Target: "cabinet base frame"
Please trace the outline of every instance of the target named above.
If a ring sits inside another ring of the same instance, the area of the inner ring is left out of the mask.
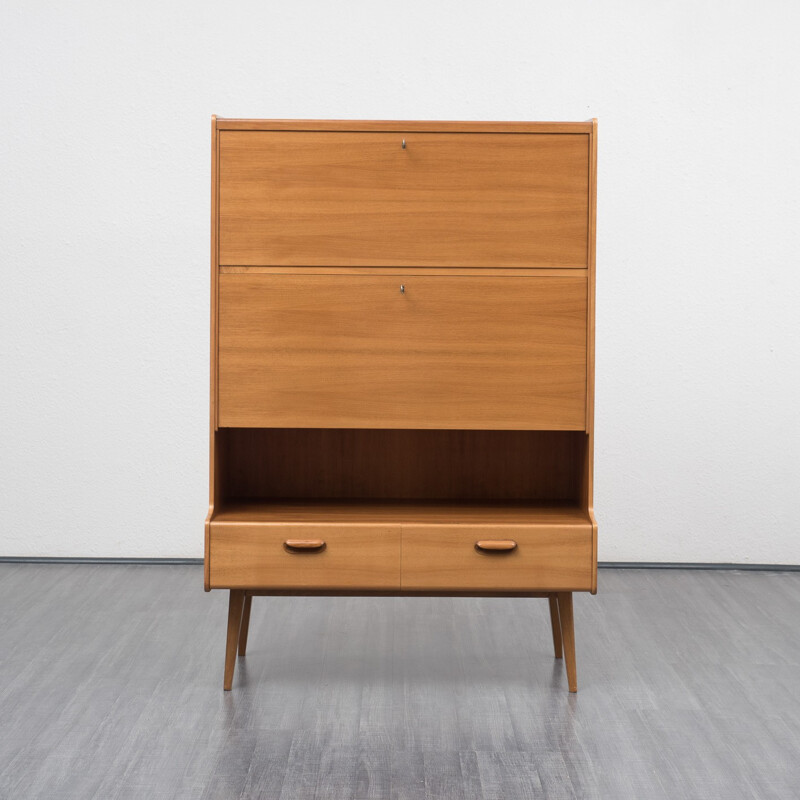
[[[577,680],[572,592],[462,592],[398,591],[302,590],[230,589],[223,689],[231,691],[237,656],[244,657],[246,653],[252,598],[256,596],[386,596],[491,597],[548,598],[555,659],[564,659],[570,693],[577,693]]]

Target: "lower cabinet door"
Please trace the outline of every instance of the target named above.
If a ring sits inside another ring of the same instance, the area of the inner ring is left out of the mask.
[[[305,589],[398,590],[400,586],[400,528],[375,525],[335,525],[247,523],[212,523],[209,542],[210,582],[212,588],[251,588],[299,590]]]
[[[593,566],[592,526],[547,526],[505,525],[501,526],[436,525],[403,527],[401,589],[412,591],[526,591],[591,590]]]

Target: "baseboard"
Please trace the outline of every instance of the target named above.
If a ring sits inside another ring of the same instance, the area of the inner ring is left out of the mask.
[[[701,570],[750,571],[800,571],[800,565],[792,564],[767,564],[733,563],[679,562],[598,562],[598,567],[608,569],[646,569]]]
[[[131,565],[203,565],[203,558],[146,558],[82,557],[30,557],[0,556],[0,563],[64,564],[96,564]]]
[[[602,569],[653,569],[698,570],[757,571],[788,572],[800,571],[800,565],[733,563],[675,562],[599,562],[598,567]],[[0,563],[65,564],[153,565],[190,565],[195,566],[203,564],[203,558],[123,558],[101,557],[46,557],[0,556]]]

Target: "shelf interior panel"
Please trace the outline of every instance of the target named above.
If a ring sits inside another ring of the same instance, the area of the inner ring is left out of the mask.
[[[343,500],[315,499],[235,499],[224,504],[215,513],[212,523],[266,523],[299,522],[311,524],[340,523],[364,524],[383,523],[408,524],[440,524],[587,525],[591,525],[588,512],[569,502],[462,502],[426,500],[356,499]]]

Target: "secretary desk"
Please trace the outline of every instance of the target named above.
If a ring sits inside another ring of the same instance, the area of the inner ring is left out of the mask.
[[[205,588],[230,591],[223,688],[231,689],[236,658],[245,655],[252,597],[263,595],[415,595],[547,598],[556,658],[564,657],[569,691],[577,691],[572,592],[597,592],[597,527],[593,511],[593,440],[596,163],[597,122],[264,121],[216,118],[212,118],[210,504],[205,526]]]

